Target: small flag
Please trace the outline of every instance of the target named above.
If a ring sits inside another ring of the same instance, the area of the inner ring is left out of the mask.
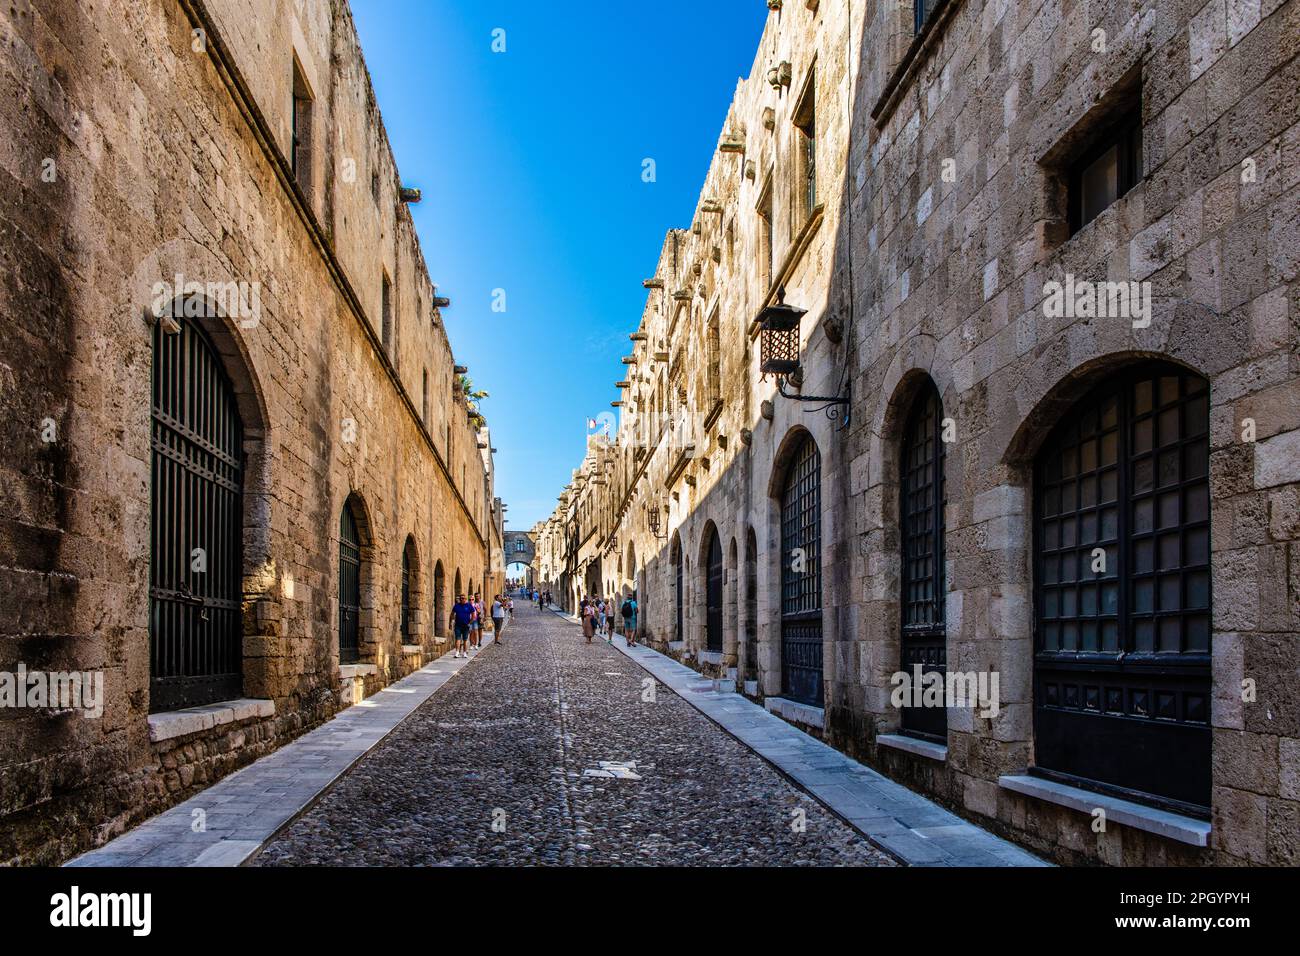
[[[593,430],[597,428],[598,424],[597,420],[593,419],[587,419],[587,430]]]

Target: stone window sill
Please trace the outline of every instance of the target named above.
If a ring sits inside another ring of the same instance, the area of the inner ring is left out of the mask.
[[[339,675],[341,680],[352,679],[361,676],[370,676],[378,673],[377,665],[371,664],[350,664],[348,665],[339,665]]]
[[[421,645],[417,644],[402,644],[402,652],[405,654],[417,654],[421,653],[423,649]]]
[[[703,650],[697,653],[697,660],[703,664],[707,664],[722,665],[724,656],[722,651],[713,651]]]
[[[769,697],[764,700],[764,705],[767,710],[793,723],[824,729],[825,717],[824,709],[778,697]]]
[[[948,751],[947,746],[900,734],[885,734],[876,736],[876,741],[878,745],[891,748],[940,762],[946,762]]]
[[[262,718],[275,716],[275,701],[259,699],[237,699],[202,706],[149,714],[148,720],[150,742],[158,742],[203,732],[224,724],[235,723],[254,718]]]
[[[1022,775],[1006,775],[999,778],[999,787],[1027,796],[1073,809],[1091,815],[1098,807],[1105,811],[1106,821],[1117,823],[1180,842],[1200,847],[1207,847],[1211,826],[1208,822],[1099,793],[1026,774]]]

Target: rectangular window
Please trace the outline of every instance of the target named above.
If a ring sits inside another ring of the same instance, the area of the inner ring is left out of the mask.
[[[721,368],[719,314],[716,307],[710,318],[706,332],[706,356],[707,362],[706,377],[706,388],[707,400],[710,406],[721,401]]]
[[[381,339],[384,350],[391,355],[393,340],[393,326],[391,284],[388,277],[385,273],[382,277],[381,320]]]
[[[919,35],[925,23],[937,8],[942,5],[943,0],[914,0],[914,31]]]
[[[296,59],[293,64],[292,85],[292,139],[290,160],[294,176],[305,193],[310,190],[312,178],[312,110],[313,100]]]
[[[816,176],[816,77],[814,72],[809,75],[804,94],[794,114],[795,144],[794,181],[792,185],[792,195],[797,213],[791,220],[791,234],[802,227],[817,205]]]
[[[427,425],[429,417],[429,384],[427,368],[422,374],[423,397],[422,400],[422,421]]]
[[[1071,234],[1080,230],[1140,182],[1143,175],[1141,105],[1122,114],[1120,119],[1107,128],[1069,169],[1069,213]]]
[[[759,220],[759,274],[762,286],[761,291],[764,295],[769,290],[774,280],[774,241],[772,188],[770,177],[760,197],[757,209]]]

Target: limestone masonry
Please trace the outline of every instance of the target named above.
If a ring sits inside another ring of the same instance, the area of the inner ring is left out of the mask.
[[[103,671],[106,689],[102,719],[51,709],[0,710],[0,862],[55,863],[107,839],[309,729],[443,652],[447,612],[457,590],[493,593],[503,579],[501,506],[493,493],[490,436],[467,402],[441,317],[447,302],[430,282],[346,3],[255,0],[116,0],[112,5],[53,0],[9,5],[0,16],[4,145],[0,149],[0,300],[6,317],[0,337],[0,670]]]
[[[1300,2],[1095,2],[950,0],[917,4],[774,0],[750,75],[739,82],[692,220],[667,233],[658,262],[646,264],[646,308],[631,334],[608,437],[597,433],[552,516],[534,529],[540,580],[570,610],[581,597],[636,593],[646,640],[953,810],[1059,862],[1123,864],[1300,863],[1300,355]],[[933,701],[901,692],[911,680],[939,689]],[[978,707],[943,694],[968,680]]]

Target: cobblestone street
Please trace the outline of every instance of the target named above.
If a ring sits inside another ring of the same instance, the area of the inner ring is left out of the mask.
[[[317,803],[264,849],[255,865],[569,865],[894,865],[892,860],[661,684],[652,702],[642,702],[645,673],[600,638],[589,647],[573,624],[520,601],[502,646],[489,646],[469,667],[415,712]],[[603,761],[634,762],[639,780],[583,775]]]

